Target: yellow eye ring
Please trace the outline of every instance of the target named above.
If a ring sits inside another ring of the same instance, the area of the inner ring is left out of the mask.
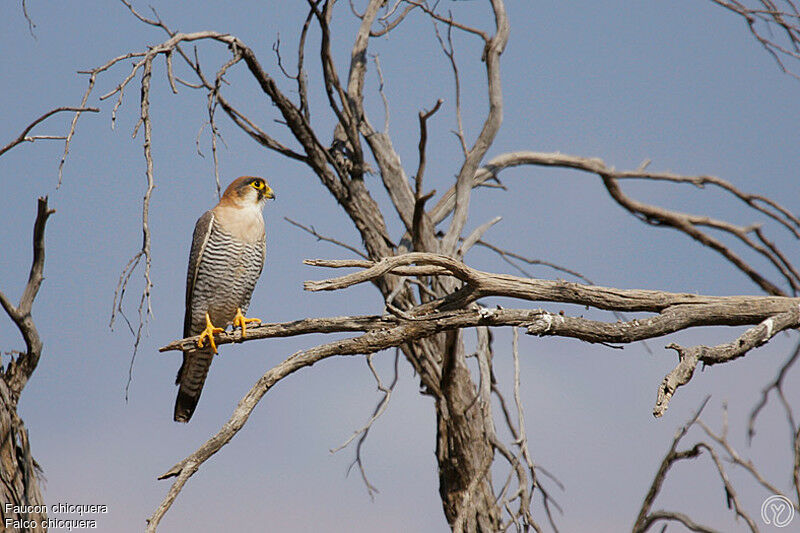
[[[265,183],[263,181],[259,180],[251,182],[251,186],[258,190],[260,190],[264,188],[265,187]]]

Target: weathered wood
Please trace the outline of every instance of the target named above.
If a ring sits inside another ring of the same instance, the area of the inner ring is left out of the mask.
[[[49,209],[46,196],[38,199],[38,206],[33,235],[33,258],[28,281],[18,304],[12,304],[4,294],[0,291],[0,304],[16,325],[26,344],[26,350],[10,361],[4,368],[0,368],[0,525],[15,530],[37,533],[46,531],[45,523],[47,518],[46,507],[39,487],[38,466],[32,456],[27,431],[17,412],[17,405],[23,389],[36,368],[42,352],[42,343],[31,315],[32,306],[44,277],[43,273],[45,254],[44,236],[47,219],[54,211]]]
[[[239,127],[264,146],[307,165],[343,209],[361,237],[367,261],[313,261],[313,265],[362,269],[341,278],[306,283],[307,290],[336,290],[367,281],[377,287],[386,304],[387,315],[314,318],[250,328],[246,340],[237,332],[219,335],[218,344],[313,333],[356,332],[360,334],[299,351],[265,373],[242,400],[228,422],[197,451],[175,465],[164,477],[178,477],[148,523],[148,531],[154,531],[190,476],[242,428],[259,399],[279,380],[324,358],[371,353],[398,346],[418,375],[422,392],[433,397],[437,416],[437,455],[441,499],[448,522],[454,531],[492,531],[510,528],[539,530],[529,509],[534,487],[540,490],[549,517],[548,497],[537,483],[532,460],[524,449],[524,427],[518,395],[519,435],[503,404],[507,427],[518,445],[513,454],[493,432],[490,341],[484,341],[479,352],[480,383],[468,370],[460,329],[477,327],[488,337],[488,326],[526,327],[528,334],[569,337],[591,342],[628,343],[702,325],[755,325],[737,347],[677,347],[682,361],[663,390],[674,390],[689,379],[696,362],[711,364],[739,356],[770,338],[771,327],[797,328],[798,298],[785,298],[782,290],[705,229],[712,228],[731,235],[774,267],[795,295],[800,288],[800,276],[787,259],[752,226],[742,227],[716,219],[676,212],[638,202],[621,193],[619,179],[677,179],[672,175],[638,171],[618,172],[596,159],[554,153],[518,152],[499,155],[483,163],[502,122],[503,104],[499,60],[508,38],[508,21],[502,0],[491,0],[495,34],[465,25],[424,2],[408,0],[402,13],[381,15],[385,1],[368,0],[359,18],[346,78],[336,66],[332,48],[333,2],[310,1],[298,48],[298,104],[282,91],[248,46],[235,36],[215,32],[177,33],[158,20],[146,19],[125,2],[135,17],[166,32],[170,38],[137,54],[133,72],[110,94],[121,93],[140,67],[148,73],[156,55],[177,52],[197,75],[199,83]],[[611,288],[552,280],[533,279],[476,271],[460,261],[464,253],[494,222],[486,223],[465,236],[472,189],[496,177],[501,170],[520,165],[552,166],[596,173],[615,202],[645,222],[672,227],[715,251],[773,297],[749,296],[720,297]],[[364,105],[364,91],[371,38],[388,33],[413,11],[430,17],[459,86],[459,75],[449,34],[445,42],[438,27],[466,32],[484,43],[480,59],[485,63],[488,111],[470,147],[462,125],[460,95],[456,89],[457,134],[464,155],[453,186],[428,210],[422,184],[426,140],[424,128],[420,136],[420,163],[413,187],[389,133],[388,103],[383,132],[373,128]],[[217,74],[217,79],[241,59],[270,102],[278,109],[297,152],[272,138],[229,104],[217,84],[206,79],[198,62],[183,53],[180,44],[209,39],[227,45],[233,56]],[[334,119],[332,135],[312,128],[304,65],[306,37],[313,22],[318,28],[321,89]],[[604,322],[541,309],[485,309],[477,301],[494,296],[514,298],[518,302],[549,302],[652,315],[616,322]],[[745,196],[728,184],[703,177],[692,184],[714,183],[797,234],[793,216],[776,204]],[[406,233],[397,240],[390,238],[384,216],[369,187],[382,184]],[[518,483],[510,492],[505,486],[495,493],[490,474],[496,451],[508,464]],[[178,350],[196,338],[172,341],[161,351]],[[93,77],[123,59],[124,55],[90,72]],[[381,181],[367,179],[374,162]],[[143,99],[150,88],[142,82]],[[451,216],[448,227],[437,227]]]
[[[46,530],[43,526],[47,519],[46,506],[39,487],[39,479],[38,466],[32,456],[27,430],[16,411],[16,403],[12,400],[13,396],[5,380],[0,379],[0,524],[4,527],[3,531],[24,531],[34,533],[42,533]]]

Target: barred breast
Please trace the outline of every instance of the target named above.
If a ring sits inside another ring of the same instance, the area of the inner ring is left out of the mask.
[[[205,328],[205,317],[206,311],[215,327],[226,327],[232,323],[238,307],[243,314],[247,312],[251,296],[264,264],[265,254],[265,238],[248,242],[238,239],[223,229],[210,210],[197,223],[190,260],[187,283],[187,305],[184,332],[185,336],[199,335]],[[201,348],[195,347],[184,351],[183,363],[176,378],[179,389],[174,411],[174,421],[188,422],[197,406],[214,354],[209,344]]]
[[[244,242],[235,238],[221,228],[217,220],[214,219],[208,239],[197,269],[191,304],[191,335],[198,335],[205,327],[205,313],[208,312],[212,323],[219,327],[225,327],[231,324],[238,308],[246,315],[254,288],[264,265],[265,251],[265,238],[252,242]]]

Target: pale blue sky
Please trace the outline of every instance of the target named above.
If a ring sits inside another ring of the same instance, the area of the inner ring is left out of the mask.
[[[195,138],[205,118],[205,95],[183,87],[171,95],[161,59],[154,71],[152,105],[156,184],[152,200],[154,316],[135,362],[129,402],[124,397],[132,340],[123,322],[107,327],[118,274],[141,243],[140,211],[145,185],[141,138],[130,139],[138,114],[138,87],[129,87],[114,130],[110,130],[111,101],[97,101],[129,72],[129,62],[102,76],[89,103],[103,112],[81,118],[59,190],[56,173],[63,145],[47,141],[18,147],[1,158],[0,289],[16,300],[27,277],[36,197],[47,193],[56,212],[48,224],[46,277],[33,312],[46,347],[38,369],[23,394],[19,410],[29,429],[34,456],[43,467],[47,503],[106,503],[111,513],[97,518],[102,532],[140,531],[171,483],[154,479],[216,432],[254,381],[273,364],[325,337],[279,339],[224,347],[215,361],[195,416],[187,426],[171,422],[179,354],[156,351],[181,333],[186,262],[193,224],[217,199],[207,130],[200,138],[205,159],[196,154]],[[509,2],[511,37],[502,61],[506,121],[488,157],[522,148],[598,157],[623,170],[652,158],[651,169],[722,176],[745,190],[776,198],[794,212],[800,212],[798,129],[800,82],[782,74],[737,18],[707,2]],[[356,471],[345,477],[354,450],[328,453],[368,419],[379,396],[362,356],[328,360],[296,374],[268,393],[240,434],[190,480],[162,524],[162,531],[444,531],[434,456],[435,422],[431,399],[418,395],[418,382],[404,360],[394,399],[363,448],[369,478],[381,491],[372,503]],[[785,357],[795,336],[783,336],[738,362],[700,373],[678,393],[663,420],[650,416],[658,384],[676,362],[667,342],[715,344],[733,339],[736,330],[716,328],[651,341],[652,356],[639,344],[621,351],[560,339],[522,338],[523,393],[532,455],[566,484],[566,492],[550,487],[566,514],[558,519],[563,531],[619,531],[628,529],[675,430],[710,392],[705,419],[718,426],[724,400],[733,411],[731,434],[744,453],[760,460],[778,487],[789,489],[788,432],[775,404],[764,413],[753,448],[745,448],[744,418]],[[755,294],[758,288],[712,253],[676,232],[645,226],[612,203],[596,177],[567,171],[523,167],[502,174],[509,191],[483,190],[475,193],[469,228],[502,214],[504,218],[486,238],[516,252],[566,265],[605,285],[718,294]],[[0,20],[0,91],[4,96],[0,144],[4,144],[36,117],[53,107],[78,104],[87,82],[79,71],[163,40],[161,33],[136,21],[123,5],[107,1],[33,2],[27,8],[37,27],[32,38],[18,2],[5,2]],[[266,176],[279,197],[267,207],[268,261],[251,305],[251,313],[273,323],[302,317],[378,313],[383,304],[371,287],[356,287],[340,293],[305,294],[301,281],[335,274],[302,266],[303,258],[348,258],[347,252],[317,241],[282,220],[286,216],[356,245],[360,239],[340,209],[306,168],[262,150],[221,116],[220,173],[224,184],[242,173]],[[444,109],[429,122],[430,140],[426,187],[445,191],[457,170],[452,78],[428,20],[416,16],[370,49],[380,54],[390,106],[390,131],[409,175],[417,166],[417,112],[443,97]],[[306,12],[290,10],[285,2],[244,2],[234,8],[214,2],[154,2],[164,21],[183,32],[210,29],[233,33],[249,44],[286,92],[293,88],[278,71],[271,47],[279,33],[288,58]],[[686,511],[700,521],[726,531],[744,530],[725,507],[724,492],[707,458],[675,470],[657,507]],[[624,189],[644,201],[748,224],[757,217],[714,191],[630,183]],[[468,138],[473,138],[486,108],[477,40],[456,35]],[[291,144],[270,104],[240,67],[229,74],[228,96],[270,133]],[[354,22],[346,2],[339,2],[333,32],[342,74]],[[490,28],[484,2],[453,2],[456,18]],[[510,385],[510,333],[498,332],[496,373]],[[322,94],[315,91],[311,106],[321,139],[328,141],[331,129]],[[746,488],[744,476],[733,474],[743,502],[754,517],[767,493]],[[510,271],[498,258],[476,248],[466,261],[479,269]],[[375,125],[384,122],[373,69],[368,76],[368,112]],[[13,324],[0,318],[0,352],[23,347]],[[224,47],[202,44],[199,55],[210,73],[227,57]],[[318,38],[313,31],[307,55],[312,86],[320,81],[315,63]],[[38,127],[37,133],[62,134],[69,121],[65,115]],[[797,242],[774,230],[770,235],[796,261]],[[141,275],[136,273],[126,309],[134,317]],[[375,357],[384,378],[390,381],[393,353]],[[388,204],[375,176],[367,181],[383,206]],[[539,277],[559,277],[548,269],[532,269]],[[389,218],[393,236],[401,231],[397,220]]]

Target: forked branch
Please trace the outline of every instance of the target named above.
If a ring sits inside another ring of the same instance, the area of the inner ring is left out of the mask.
[[[37,213],[33,233],[33,257],[28,280],[18,304],[14,305],[2,291],[0,291],[0,304],[18,328],[26,344],[26,350],[4,368],[0,368],[0,372],[12,395],[11,402],[16,404],[24,387],[36,368],[42,352],[42,343],[31,313],[33,304],[44,277],[45,245],[45,228],[48,217],[56,211],[48,208],[48,197],[40,197],[37,206]]]
[[[800,75],[790,63],[795,63],[800,60],[800,10],[793,0],[755,0],[751,2],[736,0],[710,0],[714,3],[742,17],[747,24],[749,30],[753,36],[775,61],[781,70],[799,80]]]
[[[364,332],[360,336],[332,342],[298,352],[264,374],[246,395],[222,429],[195,452],[164,474],[162,478],[178,476],[167,497],[150,520],[148,528],[153,531],[186,482],[207,459],[233,438],[265,393],[281,379],[324,358],[373,353],[455,329],[490,326],[527,326],[529,334],[550,334],[541,324],[560,325],[559,334],[565,334],[570,325],[575,327],[572,336],[582,338],[582,331],[591,331],[600,338],[599,324],[577,317],[568,317],[538,309],[492,309],[470,306],[471,298],[446,298],[416,307],[404,317],[392,315],[309,319],[279,324],[264,324],[248,329],[248,338],[242,339],[239,331],[220,334],[217,343],[248,342],[271,337],[336,332]],[[500,294],[526,300],[553,301],[629,311],[686,314],[680,328],[704,325],[762,323],[742,336],[747,341],[734,351],[718,348],[694,347],[698,360],[711,364],[727,361],[764,342],[778,331],[800,325],[800,299],[781,297],[712,297],[651,291],[632,291],[524,278],[480,272],[450,258],[433,254],[414,253],[385,259],[376,263],[358,260],[311,262],[321,266],[360,266],[366,269],[347,276],[319,282],[306,282],[309,290],[343,288],[386,275],[451,275],[466,282],[465,289],[484,296]],[[662,334],[670,328],[656,329],[635,320],[619,327],[619,331],[639,329],[647,333],[631,335],[636,339],[649,333]],[[197,341],[195,337],[173,342],[160,351],[179,350]],[[458,300],[464,307],[453,309],[451,305],[441,305],[446,301],[450,304]]]
[[[0,156],[21,143],[28,142],[33,142],[37,140],[62,140],[69,141],[71,135],[65,136],[43,135],[28,135],[34,127],[43,122],[48,118],[60,112],[75,112],[77,117],[83,112],[99,112],[99,109],[92,107],[76,107],[64,106],[53,109],[42,115],[25,127],[21,133],[14,139],[0,149]]]
[[[670,173],[647,172],[645,165],[634,171],[618,171],[606,165],[602,160],[559,153],[522,151],[503,154],[494,158],[475,172],[471,186],[476,187],[493,178],[504,169],[526,165],[574,169],[598,175],[614,201],[639,219],[649,224],[670,227],[683,233],[719,254],[768,294],[785,295],[785,291],[732,248],[710,233],[709,228],[733,237],[773,267],[790,287],[792,295],[800,293],[800,271],[765,235],[759,224],[742,226],[700,215],[679,212],[640,202],[626,195],[620,188],[619,181],[623,179],[634,179],[688,183],[701,187],[707,184],[712,184],[727,192],[753,209],[763,214],[800,239],[800,219],[785,207],[764,197],[743,192],[725,180],[711,176],[682,176]],[[457,192],[455,187],[451,187],[428,213],[434,226],[455,211]]]

